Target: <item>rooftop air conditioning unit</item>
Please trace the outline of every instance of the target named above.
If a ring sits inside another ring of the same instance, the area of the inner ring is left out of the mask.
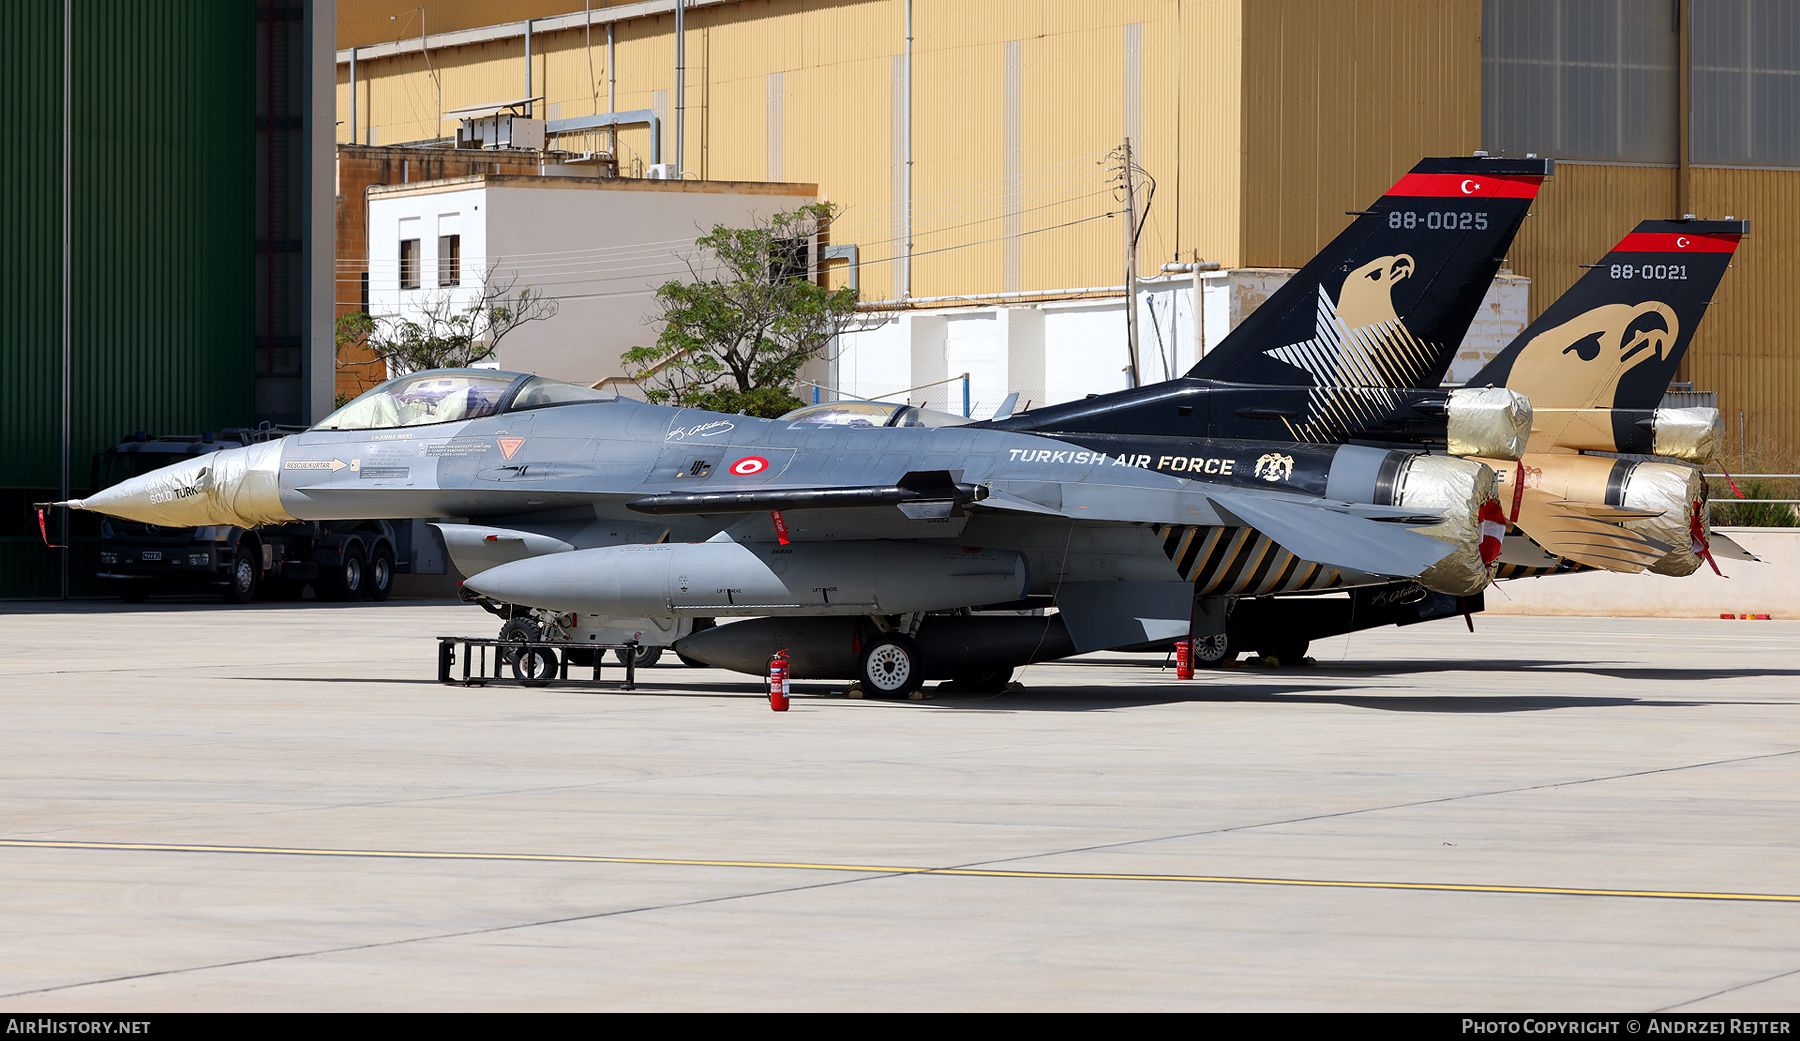
[[[676,166],[668,163],[650,165],[647,175],[648,179],[659,180],[673,180],[680,179]]]

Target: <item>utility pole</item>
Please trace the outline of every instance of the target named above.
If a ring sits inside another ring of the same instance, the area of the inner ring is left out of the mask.
[[[676,0],[675,11],[676,62],[675,77],[675,116],[673,130],[672,153],[676,178],[680,179],[683,174],[683,150],[685,130],[685,0]]]
[[[1122,147],[1122,173],[1125,197],[1125,220],[1124,234],[1126,281],[1126,313],[1128,348],[1128,365],[1126,369],[1128,387],[1138,387],[1139,373],[1139,336],[1137,306],[1137,261],[1136,256],[1137,222],[1135,204],[1134,170],[1131,152],[1131,141],[1127,136]]]

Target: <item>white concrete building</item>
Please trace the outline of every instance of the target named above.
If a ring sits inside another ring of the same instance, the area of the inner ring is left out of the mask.
[[[844,396],[904,400],[955,413],[963,410],[962,373],[968,373],[970,414],[984,419],[1013,391],[1019,394],[1018,408],[1057,403],[1126,388],[1128,353],[1123,289],[1109,295],[1041,294],[1041,301],[986,300],[944,301],[945,306],[870,312],[871,327],[845,336],[814,378]],[[1168,275],[1139,281],[1139,371],[1145,384],[1182,375],[1293,275],[1293,269],[1243,269]],[[1464,383],[1526,325],[1529,280],[1504,271],[1494,280],[1448,373],[1447,383]]]
[[[554,318],[524,325],[503,339],[492,365],[588,384],[625,372],[618,356],[628,348],[653,343],[659,331],[649,325],[659,284],[689,275],[685,259],[695,240],[718,224],[741,226],[815,201],[817,187],[809,184],[621,179],[575,176],[481,175],[370,188],[368,212],[369,312],[376,316],[417,315],[421,309],[445,302],[461,310],[481,298],[486,285],[512,282],[558,302]]]
[[[487,284],[512,282],[558,301],[558,314],[509,334],[491,365],[589,384],[624,374],[620,353],[654,341],[654,289],[667,280],[689,277],[686,260],[695,239],[719,223],[736,227],[815,200],[814,185],[746,182],[665,181],[491,174],[370,188],[369,192],[370,312],[378,316],[411,314],[444,300],[461,309],[480,299]],[[1016,391],[1020,410],[1125,388],[1128,357],[1123,290],[1119,289],[914,302],[909,308],[867,310],[867,327],[842,337],[826,358],[805,367],[803,378],[822,387],[796,386],[801,399],[843,397],[906,400],[955,413],[964,409],[966,372],[969,414],[984,418]],[[1139,370],[1142,383],[1181,375],[1292,276],[1293,270],[1248,268],[1144,278],[1139,284]],[[1503,272],[1490,289],[1447,377],[1454,384],[1467,379],[1526,324],[1528,280]]]

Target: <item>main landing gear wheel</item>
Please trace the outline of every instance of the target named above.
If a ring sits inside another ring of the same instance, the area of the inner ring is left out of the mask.
[[[921,686],[925,678],[924,662],[916,642],[907,636],[897,633],[884,633],[866,647],[859,661],[859,677],[864,690],[879,696],[901,696],[909,694]]]
[[[1205,668],[1217,668],[1237,660],[1242,652],[1242,645],[1235,627],[1228,627],[1225,632],[1208,637],[1196,637],[1193,643],[1192,660],[1196,667]]]
[[[653,666],[659,661],[663,651],[662,647],[644,646],[640,645],[636,649],[635,668],[645,668]],[[617,661],[622,665],[627,664],[627,651],[623,649],[615,649],[614,654]]]

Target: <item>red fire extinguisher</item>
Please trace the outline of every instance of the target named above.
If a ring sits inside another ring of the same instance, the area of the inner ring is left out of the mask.
[[[1191,680],[1194,675],[1191,640],[1179,640],[1175,643],[1177,678],[1183,680]]]
[[[769,665],[769,698],[772,711],[785,712],[789,707],[789,672],[788,649],[782,649],[771,657]]]

